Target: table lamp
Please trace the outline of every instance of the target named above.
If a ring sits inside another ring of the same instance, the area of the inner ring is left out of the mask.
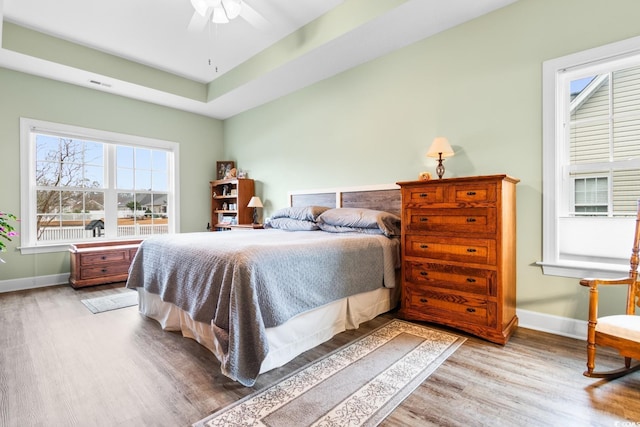
[[[451,157],[455,154],[450,145],[446,137],[436,137],[433,141],[426,155],[427,157],[436,158],[438,159],[438,164],[436,168],[436,172],[438,175],[439,179],[442,179],[444,174],[445,170],[443,163],[444,158]]]
[[[258,221],[257,208],[261,208],[264,206],[263,205],[260,198],[256,196],[253,196],[250,200],[247,206],[253,208],[253,224],[258,224]]]

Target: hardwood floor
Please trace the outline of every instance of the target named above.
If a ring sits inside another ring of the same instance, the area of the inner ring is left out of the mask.
[[[178,334],[162,331],[155,321],[144,318],[132,307],[93,315],[79,300],[124,291],[120,284],[74,290],[67,285],[0,294],[0,426],[186,426],[256,390],[264,387],[313,360],[368,332],[393,317],[393,313],[381,316],[361,326],[358,330],[344,332],[328,342],[300,356],[285,366],[262,375],[254,388],[246,388],[219,374],[219,364],[211,354],[197,343]],[[581,341],[520,328],[505,347],[469,336],[467,341],[383,422],[383,426],[607,426],[640,425],[640,372],[611,382],[604,382],[582,377],[585,366],[585,344]],[[609,353],[599,359],[600,366],[616,366],[617,356]]]

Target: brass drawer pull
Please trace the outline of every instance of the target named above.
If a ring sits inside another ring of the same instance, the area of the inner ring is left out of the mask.
[[[465,220],[469,223],[473,223],[477,221],[476,220],[475,218],[467,218],[467,220]]]
[[[470,196],[475,196],[476,194],[476,192],[474,191],[471,191],[467,192],[467,195]]]
[[[428,301],[426,298],[422,298],[421,297],[420,302],[425,303],[429,302]]]
[[[428,276],[428,272],[424,271],[421,271],[419,274],[424,277],[427,276]]]
[[[475,283],[476,281],[476,279],[471,278],[467,278],[466,281],[470,283]]]
[[[420,247],[422,249],[428,249],[429,247],[429,246],[425,244],[421,244]]]
[[[468,247],[467,252],[472,253],[478,252],[477,251],[477,250],[473,248],[469,248]]]
[[[476,311],[476,309],[472,308],[467,308],[466,311],[470,313],[475,313]]]
[[[427,222],[428,220],[428,218],[426,217],[421,217],[420,220],[420,222]]]

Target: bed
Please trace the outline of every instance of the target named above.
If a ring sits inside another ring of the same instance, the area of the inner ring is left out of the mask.
[[[357,328],[360,324],[394,308],[399,296],[400,241],[399,235],[400,191],[395,185],[340,189],[290,192],[288,208],[277,210],[264,230],[247,232],[189,233],[148,238],[141,245],[131,265],[127,287],[138,290],[140,313],[159,322],[163,330],[178,331],[205,346],[220,360],[222,373],[246,386],[252,386],[259,374],[283,365],[301,353],[316,346],[342,331]]]

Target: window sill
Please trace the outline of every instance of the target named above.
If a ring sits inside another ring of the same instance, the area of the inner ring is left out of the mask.
[[[543,274],[548,275],[559,276],[579,279],[592,277],[603,278],[617,278],[627,276],[629,269],[627,265],[612,264],[585,262],[560,261],[556,263],[539,261],[535,264],[542,267]]]
[[[26,255],[46,253],[65,252],[69,250],[71,245],[78,243],[92,243],[97,241],[95,240],[90,240],[88,241],[84,240],[82,241],[63,243],[56,243],[47,245],[31,246],[22,246],[18,248],[22,255]],[[143,238],[139,236],[138,237],[129,239],[125,239],[121,238],[112,240],[99,240],[99,243],[107,243],[111,241],[125,242],[128,240],[137,243]]]

